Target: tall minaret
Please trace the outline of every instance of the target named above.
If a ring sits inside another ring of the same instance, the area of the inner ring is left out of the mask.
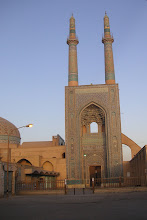
[[[110,31],[109,19],[105,11],[104,22],[104,38],[102,38],[102,43],[104,43],[105,62],[105,83],[108,84],[115,84],[115,77],[114,68],[113,55],[112,44],[114,41],[113,36],[111,36]]]
[[[70,19],[70,27],[69,38],[67,39],[67,43],[69,46],[69,64],[68,81],[68,86],[78,86],[78,75],[77,58],[77,47],[76,47],[79,42],[76,36],[75,25],[75,20],[73,16],[73,14]]]

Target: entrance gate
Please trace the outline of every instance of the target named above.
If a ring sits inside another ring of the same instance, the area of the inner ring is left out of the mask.
[[[101,177],[101,166],[91,166],[89,167],[90,177],[90,186],[92,186],[92,178],[96,179],[100,179]],[[101,181],[100,181],[96,182],[97,187],[99,185],[101,185]]]

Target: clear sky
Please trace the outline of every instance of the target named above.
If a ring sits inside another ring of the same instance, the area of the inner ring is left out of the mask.
[[[120,100],[122,132],[132,139],[142,147],[147,143],[147,54],[147,0],[53,0],[0,0],[0,72],[1,76],[0,85],[0,95],[1,99],[0,112],[0,116],[10,121],[18,127],[29,123],[33,123],[34,127],[30,129],[27,128],[20,130],[22,141],[44,141],[51,140],[52,135],[60,134],[64,139],[65,135],[65,105],[64,88],[68,83],[68,47],[66,40],[69,33],[69,19],[73,13],[76,20],[76,32],[79,39],[78,52],[78,61],[79,85],[96,84],[102,84],[105,82],[104,69],[104,47],[101,41],[103,32],[103,18],[106,10],[110,20],[110,27],[114,37],[113,49],[116,81],[119,85],[120,91]]]

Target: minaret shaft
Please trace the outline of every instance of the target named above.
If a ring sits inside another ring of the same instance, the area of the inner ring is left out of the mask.
[[[77,47],[76,47],[79,42],[78,41],[77,36],[76,38],[75,27],[75,20],[73,16],[70,19],[70,29],[69,38],[67,39],[67,43],[69,46],[69,60],[68,77],[68,86],[78,86],[78,75],[77,58]]]
[[[115,77],[114,66],[113,55],[112,44],[114,41],[113,37],[111,36],[110,31],[109,19],[107,15],[105,15],[104,20],[104,38],[102,39],[102,43],[104,43],[104,47],[105,61],[105,80],[106,84],[115,84]]]

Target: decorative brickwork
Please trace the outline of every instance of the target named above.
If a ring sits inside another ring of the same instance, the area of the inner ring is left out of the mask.
[[[78,84],[78,75],[77,58],[77,50],[76,46],[79,42],[76,36],[75,25],[75,20],[73,16],[70,19],[70,25],[69,38],[67,39],[67,43],[69,46],[69,63],[68,80],[68,85],[71,86],[77,86]]]
[[[101,166],[101,173],[103,177],[111,177],[118,176],[122,175],[122,156],[121,139],[120,116],[118,88],[117,84],[112,85],[94,85],[86,86],[70,87],[66,87],[65,92],[66,102],[65,111],[66,119],[65,117],[66,129],[66,143],[67,165],[67,172],[68,178],[73,179],[81,179],[84,177],[85,161],[86,160],[86,177],[89,178],[89,166]],[[99,132],[96,134],[89,133],[89,126],[91,122],[96,122],[99,127]],[[85,160],[83,155],[87,155]]]
[[[10,122],[5,119],[0,117],[0,143],[8,143],[8,136],[9,134],[9,139],[11,144],[20,144],[20,134],[17,128]]]
[[[113,36],[111,36],[110,31],[109,19],[107,15],[108,14],[105,14],[104,19],[104,38],[102,38],[102,43],[104,43],[105,62],[105,80],[106,84],[115,84],[115,80],[114,65],[113,57],[112,44],[114,41]]]

